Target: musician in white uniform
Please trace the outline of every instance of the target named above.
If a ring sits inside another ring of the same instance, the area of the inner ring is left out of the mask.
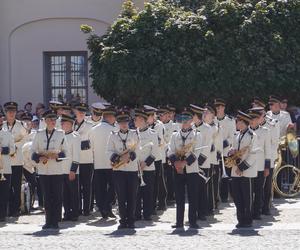
[[[174,177],[175,173],[174,168],[171,167],[167,155],[168,145],[173,132],[175,131],[175,127],[174,123],[171,119],[170,111],[168,107],[166,106],[161,106],[160,108],[159,106],[157,113],[159,117],[159,120],[163,123],[164,127],[163,132],[163,139],[165,143],[165,155],[162,160],[163,165],[164,169],[165,179],[167,191],[167,203],[171,204],[174,203],[175,199],[174,182]]]
[[[159,157],[156,159],[154,163],[155,167],[155,182],[154,186],[153,209],[153,214],[156,214],[156,210],[160,210],[165,211],[167,208],[166,198],[167,196],[167,191],[166,187],[164,170],[162,162],[166,155],[165,154],[164,128],[164,126],[162,122],[157,119],[156,115],[157,109],[148,105],[144,105],[145,112],[148,114],[148,119],[147,121],[149,128],[157,132],[158,136],[159,145],[160,151]]]
[[[211,127],[212,133],[212,142],[210,159],[211,163],[211,173],[210,177],[212,178],[213,188],[213,207],[210,207],[211,203],[210,201],[209,204],[209,215],[213,215],[213,210],[218,208],[219,196],[220,173],[221,173],[220,167],[220,163],[222,155],[223,147],[223,138],[222,129],[219,125],[214,122],[215,118],[215,110],[213,106],[214,105],[206,104],[205,107],[206,110],[204,114],[204,121]]]
[[[16,150],[14,154],[11,154],[11,162],[12,168],[11,183],[10,196],[9,215],[15,217],[19,216],[20,211],[21,199],[21,185],[23,170],[23,166],[22,147],[25,142],[27,134],[27,131],[20,120],[16,120],[16,114],[18,106],[16,102],[9,102],[4,104],[4,108],[6,113],[6,120],[3,124],[3,130],[6,130],[11,133],[13,137],[15,142]]]
[[[214,106],[216,110],[216,113],[215,122],[218,126],[218,127],[222,128],[222,135],[223,145],[222,156],[220,157],[223,157],[224,161],[223,162],[221,158],[220,164],[221,175],[222,177],[220,180],[220,197],[222,202],[227,202],[228,200],[228,196],[230,189],[230,169],[229,169],[222,165],[223,164],[225,160],[229,150],[232,145],[235,131],[235,120],[225,114],[226,102],[223,98],[218,98],[214,100]],[[224,168],[226,172],[224,175],[223,170]]]
[[[56,128],[61,129],[61,116],[64,111],[65,106],[62,102],[58,101],[51,100],[50,102],[49,100],[49,108],[54,111],[57,115],[58,117],[56,123]],[[44,118],[40,120],[39,129],[45,129],[46,127],[45,119]]]
[[[212,175],[211,170],[210,157],[211,153],[210,152],[212,144],[213,139],[213,135],[211,127],[207,124],[203,122],[203,114],[206,110],[204,108],[191,104],[190,106],[193,113],[193,127],[200,134],[202,139],[202,143],[205,147],[199,151],[198,164],[201,171],[207,177]],[[203,178],[199,178],[199,194],[198,211],[197,216],[199,220],[205,221],[206,217],[209,213],[209,207],[212,208],[213,206],[213,187],[212,178],[206,183]]]
[[[269,128],[270,132],[271,146],[271,160],[269,174],[266,178],[264,188],[263,202],[262,213],[264,215],[271,215],[270,211],[272,199],[272,190],[273,186],[272,182],[273,172],[275,165],[275,160],[277,159],[278,155],[278,148],[280,141],[279,137],[280,131],[279,124],[277,120],[271,119],[267,117],[266,118],[265,111],[263,111],[265,116],[261,124],[261,126],[263,126]]]
[[[99,124],[101,122],[102,118],[102,111],[105,107],[102,103],[98,102],[99,103],[93,103],[91,106],[91,115],[87,117],[87,121],[92,123],[94,126]]]
[[[137,157],[139,162],[139,166],[143,176],[143,179],[146,185],[144,186],[139,186],[138,190],[136,212],[136,219],[138,220],[142,219],[142,214],[144,220],[151,221],[153,212],[153,201],[155,178],[155,165],[154,163],[156,159],[159,159],[161,151],[160,150],[158,140],[158,134],[153,130],[149,128],[147,124],[148,114],[142,109],[135,109],[135,126],[137,127],[137,131],[139,139],[139,146],[137,150]]]
[[[113,167],[113,180],[117,196],[120,218],[120,224],[118,229],[129,228],[135,228],[134,222],[135,220],[135,214],[138,184],[138,164],[135,151],[136,151],[139,142],[136,130],[130,130],[128,125],[130,117],[128,110],[122,110],[117,113],[117,121],[119,125],[119,130],[110,134],[107,146],[107,153]]]
[[[94,159],[94,163],[95,173],[94,172],[95,189],[96,203],[101,215],[104,219],[111,218],[116,218],[112,211],[112,204],[115,197],[115,194],[112,174],[113,172],[111,164],[110,159],[106,151],[108,140],[112,132],[117,130],[114,124],[115,124],[116,118],[115,120],[116,111],[113,106],[109,106],[102,110],[102,114],[103,118],[100,124],[97,125],[92,128],[90,134],[91,145]]]
[[[65,133],[66,140],[69,154],[68,159],[63,161],[63,200],[64,214],[63,221],[77,221],[79,214],[79,168],[81,145],[81,140],[79,135],[77,132],[73,131],[73,127],[75,120],[74,116],[62,114],[61,119],[61,126]]]
[[[85,120],[86,116],[86,112],[88,111],[88,105],[85,103],[80,103],[74,106],[74,113],[76,117],[74,125],[74,130],[79,134],[81,141],[80,159],[79,170],[79,180],[80,200],[79,213],[85,216],[90,216],[91,202],[92,184],[92,180],[94,172],[94,161],[92,147],[91,149],[90,134],[91,129],[93,126],[93,124]]]
[[[44,117],[46,125],[46,129],[40,130],[37,133],[32,144],[32,158],[37,164],[38,171],[44,194],[46,224],[43,227],[43,229],[58,229],[58,222],[61,221],[62,205],[63,170],[63,163],[61,159],[68,158],[68,150],[64,131],[55,128],[57,116],[53,110],[49,110],[44,113]]]
[[[5,222],[8,215],[7,212],[8,211],[9,199],[10,187],[12,170],[11,167],[11,161],[10,154],[14,154],[15,148],[13,137],[11,133],[6,130],[1,129],[3,130],[0,130],[0,162],[0,222]]]
[[[168,155],[176,170],[175,179],[176,212],[176,224],[171,227],[176,228],[182,228],[184,224],[185,196],[186,189],[187,189],[189,208],[188,219],[190,228],[199,228],[197,221],[198,196],[199,178],[199,171],[198,160],[200,152],[199,148],[202,146],[201,141],[202,141],[201,136],[196,130],[192,128],[193,114],[190,108],[184,108],[181,114],[182,127],[180,131],[173,133],[171,139],[169,146]]]
[[[257,140],[258,150],[256,154],[257,176],[253,181],[253,191],[254,195],[253,206],[253,219],[257,220],[261,220],[262,209],[263,205],[263,198],[265,181],[266,177],[270,175],[271,161],[271,143],[270,130],[265,127],[260,125],[264,119],[264,108],[260,108],[256,107],[258,108],[253,108],[248,110],[248,114],[252,119],[250,123],[250,130],[257,135]]]
[[[252,179],[257,177],[257,170],[255,150],[257,149],[257,138],[256,134],[249,130],[249,124],[251,120],[251,117],[243,112],[239,111],[236,118],[236,127],[238,131],[235,136],[232,149],[229,152],[229,156],[234,154],[240,150],[244,150],[245,152],[240,159],[236,162],[237,164],[236,166],[232,167],[231,171],[232,183],[232,191],[233,197],[237,212],[237,217],[238,223],[236,226],[237,228],[246,227],[252,227]]]
[[[280,109],[280,100],[278,97],[274,96],[270,96],[269,101],[270,111],[267,112],[267,115],[273,119],[275,119],[279,121],[280,131],[280,137],[285,136],[287,131],[287,129],[288,127],[293,125],[292,122],[290,114],[288,112],[281,110]]]

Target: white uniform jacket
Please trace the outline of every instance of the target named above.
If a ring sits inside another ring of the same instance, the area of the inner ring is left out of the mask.
[[[80,162],[80,164],[89,164],[93,163],[93,154],[91,146],[90,135],[91,130],[93,126],[93,124],[84,120],[79,124],[74,123],[74,131],[78,132],[81,140]]]
[[[78,133],[74,131],[70,132],[65,134],[68,150],[69,154],[68,159],[63,161],[62,164],[63,164],[63,168],[64,174],[69,174],[70,172],[71,171],[77,173],[75,174],[79,174],[79,167],[81,146],[81,141],[80,137]]]
[[[257,135],[248,129],[246,131],[242,132],[237,132],[234,139],[233,144],[233,149],[240,150],[246,147],[248,147],[247,151],[242,157],[239,164],[238,163],[238,167],[242,172],[242,177],[246,177],[251,178],[257,177],[256,153],[258,148],[257,141]],[[231,176],[234,177],[241,177],[236,174],[237,167],[235,166],[236,167],[232,167]]]
[[[201,134],[196,131],[197,130],[190,128],[192,129],[190,129],[186,131],[181,130],[173,133],[169,146],[168,154],[170,161],[171,161],[173,165],[175,161],[182,160],[186,160],[187,164],[185,167],[186,171],[187,174],[192,173],[199,173],[198,159],[200,154],[199,148],[203,147],[202,143],[202,139]],[[191,145],[186,151],[184,156],[183,159],[180,159],[178,153],[181,149],[182,151],[183,146],[188,146],[186,145]]]
[[[65,134],[63,130],[54,129],[52,133],[49,135],[45,129],[38,131],[33,141],[32,146],[32,159],[37,163],[37,167],[39,175],[63,175],[63,161],[61,160],[49,159],[45,164],[39,161],[40,156],[47,152],[51,152],[58,153],[60,158],[68,158],[69,154],[66,139]]]
[[[137,130],[139,140],[139,144],[136,152],[139,162],[145,162],[146,164],[146,168],[142,171],[155,171],[155,168],[154,161],[160,157],[160,151],[158,139],[158,134],[153,130],[149,128],[148,128],[141,130]]]
[[[259,126],[255,129],[248,128],[257,135],[257,141],[258,149],[256,155],[256,159],[257,171],[264,171],[264,169],[270,169],[271,165],[271,143],[270,130],[267,128],[263,126]]]
[[[224,116],[224,117],[220,119],[216,117],[215,119],[215,123],[220,127],[222,128],[223,144],[223,155],[226,156],[228,155],[229,150],[232,146],[234,135],[234,134],[236,131],[236,127],[234,119],[231,118],[227,115]]]
[[[93,127],[90,132],[90,138],[94,161],[94,169],[110,169],[112,168],[110,158],[107,153],[107,146],[109,138],[111,134],[111,133],[116,131],[116,127],[114,125],[110,125],[107,121],[102,121],[101,123]]]
[[[205,147],[198,151],[200,152],[198,160],[199,166],[200,167],[205,169],[209,169],[210,167],[211,148],[212,146],[213,136],[211,127],[207,124],[202,122],[202,123],[197,126],[195,124],[194,127],[201,136],[202,140],[202,142],[201,144]]]
[[[129,130],[125,133],[124,133],[120,131],[116,132],[112,132],[109,138],[107,146],[107,153],[111,163],[114,164],[119,162],[120,161],[120,157],[125,150],[129,150],[130,160],[130,162],[115,169],[112,170],[117,171],[126,171],[131,172],[138,171],[138,167],[136,151],[139,143],[137,131],[135,130]]]
[[[15,151],[15,147],[13,137],[8,131],[2,129],[1,131],[0,129],[0,155],[1,153],[0,160],[0,170],[1,168],[0,173],[6,174],[10,174],[12,173],[11,164],[11,159],[10,154],[13,154]]]
[[[5,130],[9,131],[12,135],[15,143],[16,150],[14,154],[11,154],[11,162],[12,166],[18,166],[23,165],[22,147],[26,140],[27,132],[26,128],[23,125],[21,121],[17,120],[16,119],[14,123],[12,126],[8,126],[8,124],[5,120],[3,123],[2,129]]]

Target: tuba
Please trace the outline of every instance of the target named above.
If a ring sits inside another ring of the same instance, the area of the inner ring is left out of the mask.
[[[286,152],[291,155],[294,159],[299,155],[298,146],[298,141],[295,132],[293,128],[288,128],[285,136],[281,137],[280,142],[278,149],[278,157],[275,161],[275,166],[272,181],[274,191],[281,196],[287,198],[291,198],[297,196],[300,192],[300,169],[284,161],[282,154]]]

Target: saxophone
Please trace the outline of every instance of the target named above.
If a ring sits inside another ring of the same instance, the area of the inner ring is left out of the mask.
[[[189,143],[185,145],[183,145],[180,149],[176,150],[175,154],[178,160],[183,161],[185,159],[185,155],[191,151],[193,146],[194,146],[195,142],[190,142],[192,143]],[[178,169],[176,168],[177,173],[179,174],[183,174],[183,169]]]

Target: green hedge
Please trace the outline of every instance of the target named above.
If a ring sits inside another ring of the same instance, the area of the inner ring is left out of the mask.
[[[83,25],[82,30],[89,34],[87,42],[90,53],[92,86],[97,94],[119,105],[133,105],[145,103],[153,105],[171,103],[179,107],[191,103],[201,104],[221,96],[229,101],[231,109],[244,108],[248,107],[253,96],[259,96],[266,99],[270,94],[285,95],[295,104],[300,104],[298,96],[300,89],[300,0],[272,1],[260,1],[255,4],[247,1],[226,1],[220,2],[209,0],[207,5],[192,7],[190,11],[186,4],[194,1],[182,0],[184,7],[178,7],[178,1],[171,0],[167,1],[160,0],[146,4],[144,10],[138,12],[130,1],[125,2],[122,12],[104,36],[100,37]]]

